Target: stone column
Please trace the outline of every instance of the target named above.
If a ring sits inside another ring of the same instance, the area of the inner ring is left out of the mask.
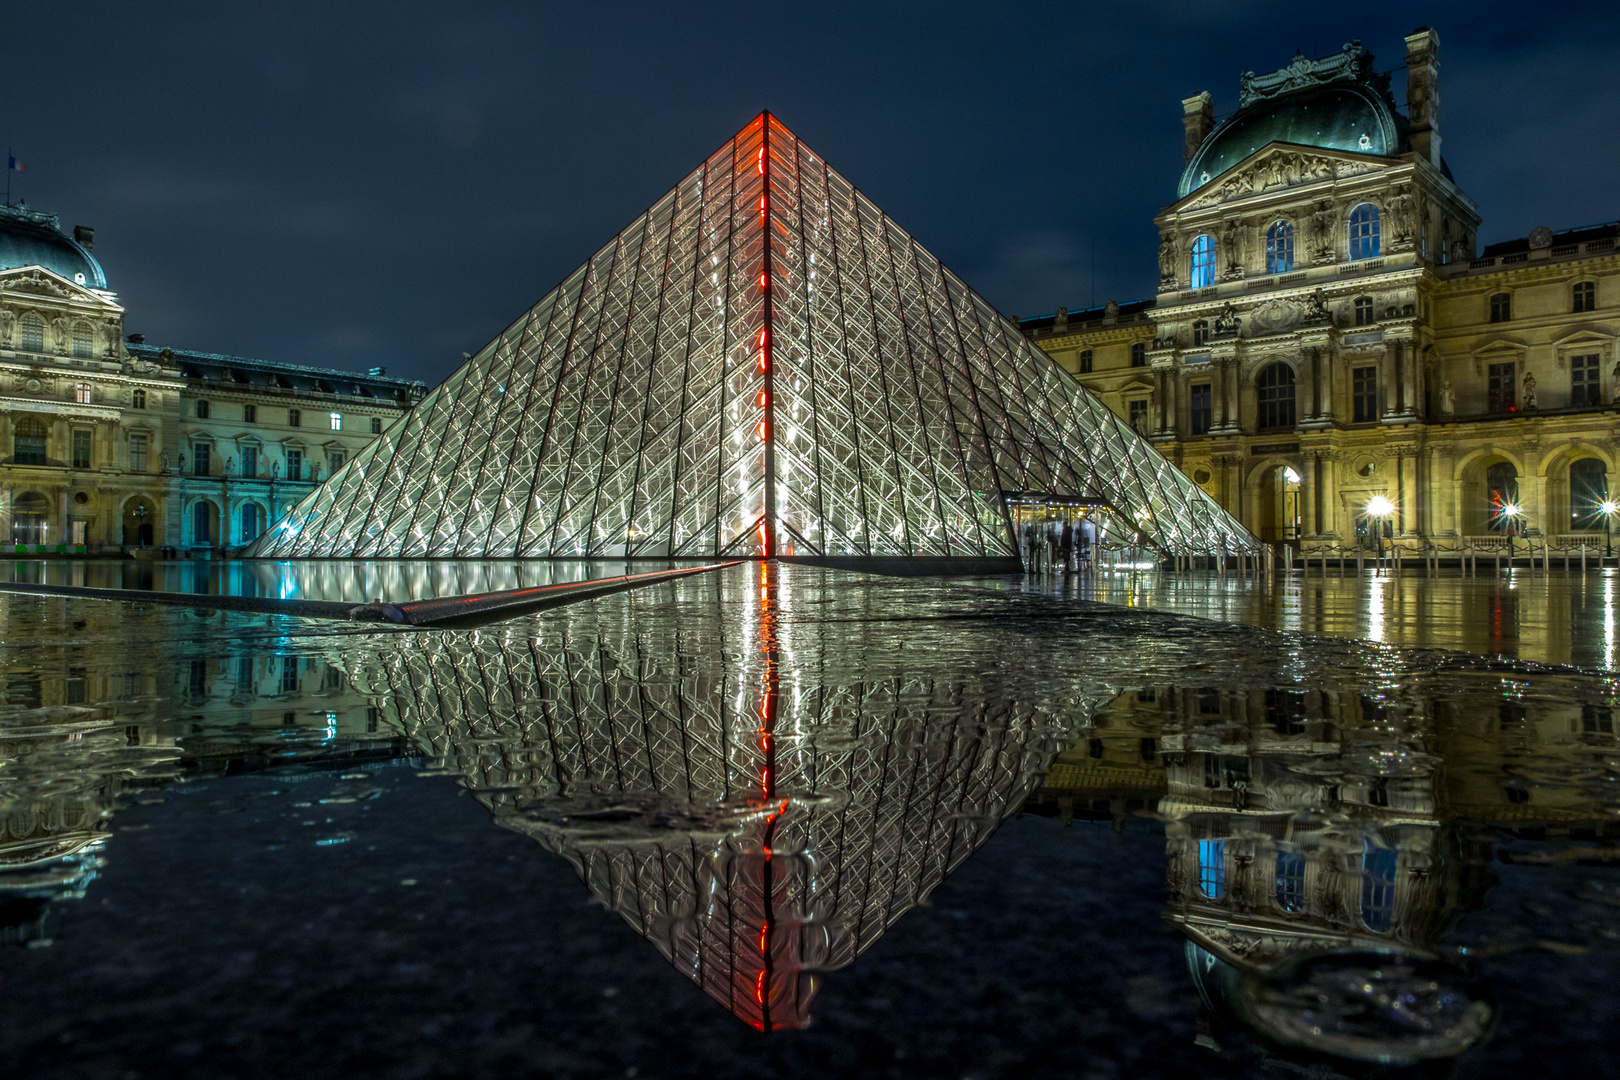
[[[1384,354],[1378,366],[1378,379],[1381,399],[1381,416],[1390,416],[1398,411],[1396,375],[1398,363],[1398,342],[1386,340]]]
[[[1179,433],[1179,413],[1181,394],[1180,389],[1182,378],[1180,370],[1171,369],[1165,373],[1165,379],[1167,394],[1167,418],[1165,428],[1167,434],[1175,435]]]
[[[1401,411],[1408,415],[1415,415],[1417,411],[1417,382],[1416,377],[1417,359],[1415,342],[1398,343],[1396,348],[1404,354],[1401,366],[1401,388],[1402,392]]]
[[[1168,427],[1168,396],[1167,387],[1168,381],[1166,373],[1163,369],[1154,370],[1156,404],[1158,416],[1155,431],[1163,433]]]
[[[1224,428],[1226,424],[1226,363],[1222,360],[1215,360],[1212,383],[1212,429],[1217,430]]]
[[[1315,451],[1308,451],[1303,456],[1300,491],[1301,537],[1314,535],[1318,532],[1316,506],[1317,484],[1316,470],[1317,460]]]

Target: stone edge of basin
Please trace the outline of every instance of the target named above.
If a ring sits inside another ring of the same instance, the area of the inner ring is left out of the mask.
[[[383,622],[403,626],[448,628],[481,625],[582,600],[737,565],[736,560],[699,566],[497,592],[392,603],[367,603],[144,591],[64,585],[0,582],[0,592],[30,595],[52,595],[135,603],[145,603],[361,622]]]

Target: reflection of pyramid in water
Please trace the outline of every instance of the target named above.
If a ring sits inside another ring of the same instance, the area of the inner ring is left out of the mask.
[[[1254,539],[1171,464],[776,121],[763,114],[300,504],[250,550],[260,556],[464,557],[756,555],[1014,557],[1005,493],[1023,492],[1097,501],[1165,552],[1251,551]]]
[[[400,637],[396,649],[356,674],[428,756],[459,777],[504,824],[568,859],[596,898],[654,944],[675,967],[745,1022],[765,1030],[806,1026],[818,974],[849,963],[984,843],[1035,786],[1049,759],[1075,735],[1045,708],[1000,697],[978,678],[883,678],[809,685],[785,674],[776,690],[770,633],[725,632],[713,618],[683,617],[674,646],[655,629],[623,615],[626,605],[581,604],[553,614],[542,637],[514,627],[497,633]],[[816,670],[815,645],[780,653]],[[657,603],[689,606],[697,585]],[[749,661],[743,673],[721,660],[741,654]],[[1087,706],[1068,704],[1082,718]]]

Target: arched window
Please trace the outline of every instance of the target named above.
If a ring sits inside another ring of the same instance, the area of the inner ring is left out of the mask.
[[[1348,258],[1352,261],[1379,257],[1380,251],[1380,216],[1377,207],[1369,203],[1361,203],[1352,210],[1348,222],[1349,246]]]
[[[44,352],[44,335],[45,323],[43,318],[31,312],[23,315],[19,321],[18,348],[27,351]]]
[[[1276,362],[1269,365],[1261,371],[1257,380],[1257,427],[1263,430],[1295,427],[1295,373],[1286,363]]]
[[[1294,263],[1294,231],[1291,223],[1279,220],[1269,228],[1266,235],[1267,273],[1272,274],[1286,273],[1292,270]]]
[[[1353,320],[1355,326],[1365,326],[1372,325],[1375,321],[1374,316],[1373,299],[1369,296],[1356,297],[1353,303]]]
[[[93,354],[93,335],[91,327],[88,323],[80,321],[75,323],[72,330],[72,353],[75,358],[91,358]]]
[[[1215,242],[1213,236],[1205,234],[1195,238],[1191,248],[1189,284],[1191,288],[1201,288],[1215,285]]]
[[[1489,322],[1494,323],[1511,321],[1511,296],[1507,293],[1498,293],[1492,295],[1489,300]]]
[[[12,509],[12,526],[13,542],[17,544],[44,544],[48,542],[48,530],[49,504],[43,495],[36,492],[26,492],[15,499]]]
[[[1277,852],[1275,871],[1276,897],[1279,908],[1291,912],[1303,912],[1306,906],[1305,889],[1306,858],[1297,852]]]
[[[1606,524],[1602,506],[1608,500],[1607,469],[1603,461],[1596,458],[1584,458],[1571,463],[1568,470],[1571,528],[1578,531],[1601,529]]]
[[[1595,310],[1595,284],[1590,281],[1576,283],[1572,288],[1572,312],[1577,313],[1590,312]]]
[[[261,507],[254,503],[246,503],[241,510],[241,539],[244,544],[258,538],[263,528]]]
[[[1369,837],[1364,843],[1362,863],[1362,892],[1360,910],[1362,922],[1370,930],[1383,933],[1392,927],[1395,903],[1395,884],[1398,859],[1396,850],[1377,844]]]
[[[47,450],[48,428],[44,422],[33,416],[22,416],[14,424],[14,444],[13,449],[14,463],[20,465],[43,465],[47,463]]]
[[[1210,323],[1206,320],[1196,320],[1192,326],[1192,346],[1197,347],[1207,344],[1210,332]]]
[[[1515,516],[1519,513],[1519,489],[1516,466],[1508,462],[1500,462],[1490,466],[1486,471],[1486,491],[1489,507],[1488,511],[1487,526],[1491,531],[1505,532],[1513,530]]]

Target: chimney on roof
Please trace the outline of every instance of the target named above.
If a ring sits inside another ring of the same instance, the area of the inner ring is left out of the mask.
[[[1183,116],[1185,140],[1184,149],[1184,160],[1190,162],[1201,144],[1214,128],[1214,107],[1213,96],[1206,91],[1183,100]]]
[[[1406,37],[1408,74],[1407,105],[1411,149],[1419,156],[1427,158],[1437,169],[1441,163],[1441,140],[1438,128],[1438,58],[1439,40],[1437,32],[1428,27],[1420,27]]]
[[[86,226],[76,225],[73,230],[73,239],[87,251],[93,251],[94,229]]]

